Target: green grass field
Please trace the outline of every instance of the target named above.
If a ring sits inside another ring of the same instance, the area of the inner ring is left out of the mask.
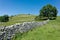
[[[10,17],[8,22],[0,22],[0,26],[7,26],[12,25],[16,23],[20,23],[24,22],[35,21],[34,18],[36,17],[34,15],[22,14],[18,14],[20,15],[16,15],[12,17]]]
[[[47,24],[37,28],[33,28],[35,29],[28,31],[30,32],[24,33],[23,34],[17,33],[16,36],[12,39],[15,40],[60,40],[60,17],[56,17],[58,18],[55,20],[49,20],[51,21]]]
[[[60,40],[60,17],[56,17],[58,18],[55,20],[50,20],[49,23],[40,27],[36,28],[33,29],[28,32],[21,34],[22,33],[17,33],[12,40]],[[11,25],[16,23],[20,23],[32,21],[36,21],[33,19],[37,16],[32,15],[28,15],[22,14],[21,15],[17,15],[9,18],[10,20],[7,22],[1,23],[0,21],[0,26],[6,26]]]

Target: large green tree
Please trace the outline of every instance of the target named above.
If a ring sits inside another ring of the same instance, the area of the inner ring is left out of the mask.
[[[43,7],[40,11],[40,13],[39,17],[41,18],[52,19],[56,19],[57,15],[57,11],[56,7],[53,6],[49,4],[47,4],[47,5]]]

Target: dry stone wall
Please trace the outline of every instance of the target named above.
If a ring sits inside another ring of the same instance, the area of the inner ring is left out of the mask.
[[[36,27],[41,26],[48,23],[50,21],[48,20],[45,21],[39,22],[30,22],[18,23],[15,24],[10,26],[4,26],[6,27],[2,26],[4,27],[0,27],[0,40],[12,40],[10,39],[14,37],[12,36],[16,35],[14,34],[19,32],[22,33],[26,32]]]

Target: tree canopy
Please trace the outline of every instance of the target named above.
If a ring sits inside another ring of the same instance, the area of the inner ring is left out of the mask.
[[[45,19],[43,18],[48,19],[56,19],[57,15],[57,11],[58,12],[55,6],[53,6],[49,4],[47,4],[47,5],[43,7],[40,11],[40,13],[39,17]]]
[[[9,16],[7,15],[3,15],[5,16],[0,16],[0,22],[5,22],[9,21]]]

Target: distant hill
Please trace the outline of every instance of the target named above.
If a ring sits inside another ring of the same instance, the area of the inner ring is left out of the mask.
[[[20,14],[18,15],[10,16],[9,21],[7,22],[0,22],[0,26],[6,26],[11,25],[16,23],[20,23],[30,21],[34,21],[35,15],[31,15],[25,14]]]

